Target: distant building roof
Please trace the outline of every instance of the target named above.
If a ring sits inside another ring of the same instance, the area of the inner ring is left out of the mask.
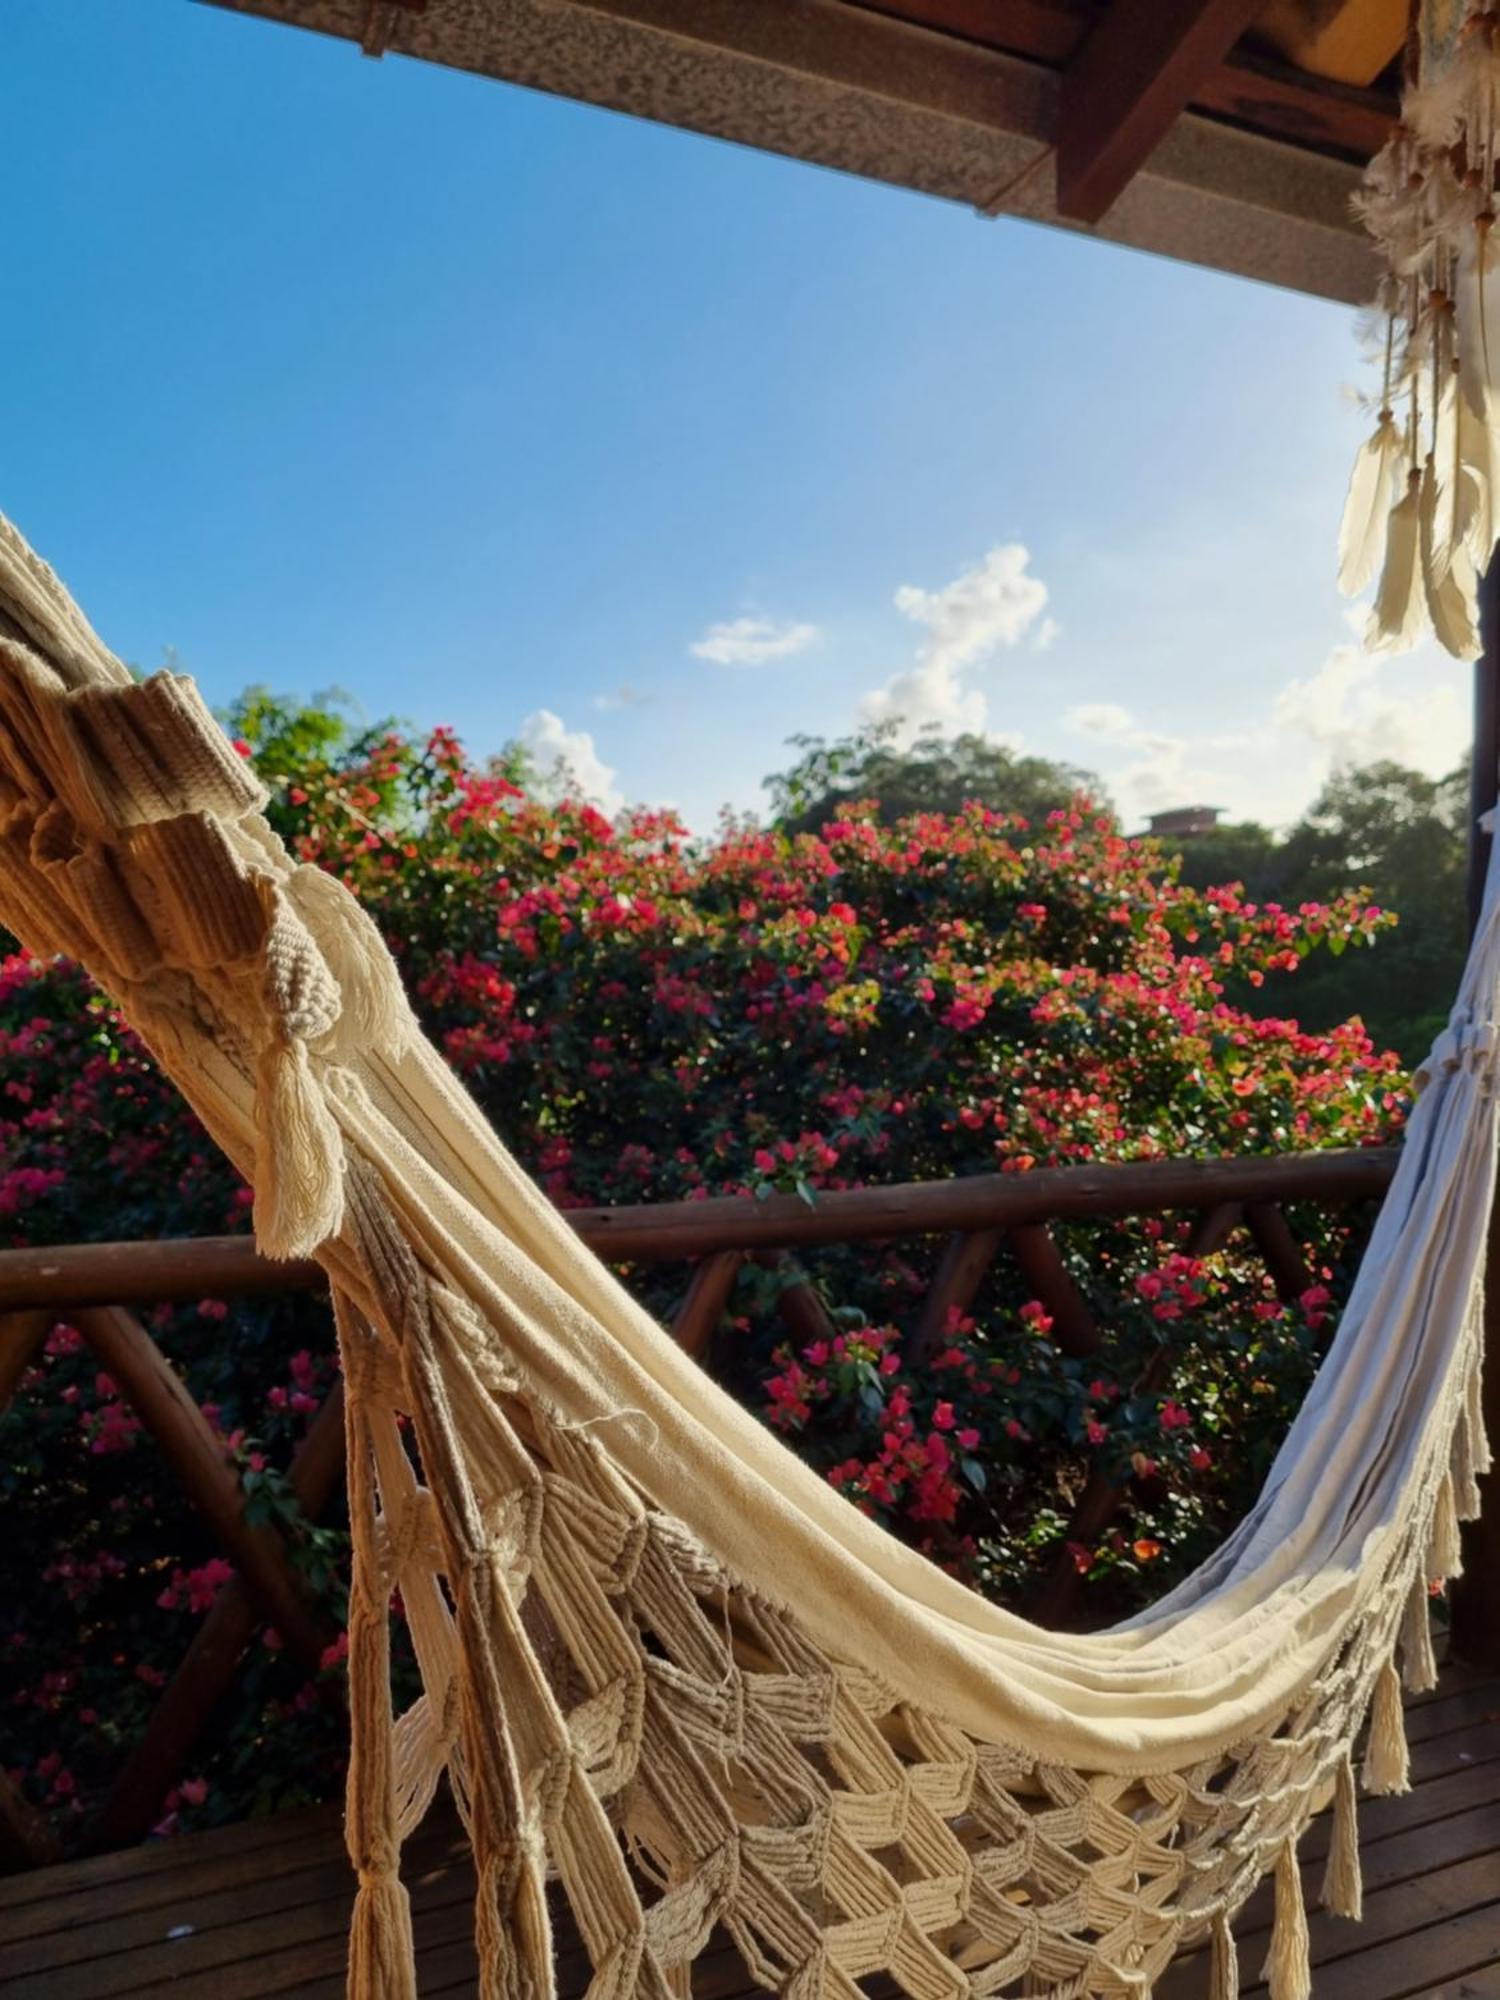
[[[1184,838],[1205,834],[1215,829],[1224,809],[1213,806],[1197,804],[1167,809],[1148,816],[1148,834],[1157,837]]]

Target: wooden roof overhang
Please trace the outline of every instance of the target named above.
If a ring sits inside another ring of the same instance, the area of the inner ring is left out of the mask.
[[[208,0],[212,4],[345,38],[374,56],[389,52],[456,67],[1004,213],[1091,231],[1104,238],[1341,300],[1362,303],[1372,292],[1376,264],[1348,208],[1361,166],[1382,143],[1393,119],[1407,0],[586,0]]]

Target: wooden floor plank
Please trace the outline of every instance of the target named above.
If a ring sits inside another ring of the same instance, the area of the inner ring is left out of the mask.
[[[1415,2000],[1452,1993],[1458,1980],[1492,1976],[1500,1953],[1500,1903],[1499,1899],[1412,1934],[1347,1955],[1331,1965],[1318,1963],[1314,1979],[1315,2000]]]
[[[292,2000],[342,2000],[351,1883],[337,1810],[322,1810],[166,1841],[0,1881],[0,1989],[9,2000]],[[1327,1819],[1314,1823],[1300,1844],[1315,1963],[1314,2000],[1500,2000],[1500,1681],[1445,1667],[1441,1687],[1407,1707],[1414,1788],[1403,1797],[1361,1801],[1366,1920],[1360,1927],[1318,1912],[1317,1897],[1328,1838]],[[472,1865],[451,1808],[440,1811],[409,1843],[406,1859],[423,2000],[474,2000],[478,1982],[472,1934]],[[755,1991],[731,1946],[717,1939],[694,1966],[693,2000],[732,2000]],[[1244,2000],[1266,2000],[1260,1974],[1272,1918],[1271,1898],[1264,1885],[1240,1915]],[[1174,1967],[1157,1986],[1157,2000],[1203,2000],[1208,1978],[1201,1954]],[[574,2000],[589,1983],[581,1946],[560,1928],[559,1992]]]
[[[1415,1746],[1445,1733],[1477,1723],[1500,1721],[1500,1687],[1491,1680],[1466,1689],[1441,1692],[1441,1697],[1407,1712],[1406,1731],[1409,1744]]]
[[[322,1807],[308,1811],[248,1820],[234,1825],[126,1849],[11,1876],[0,1877],[0,1913],[38,1901],[49,1901],[55,1896],[123,1879],[136,1882],[141,1876],[180,1868],[190,1851],[194,1860],[242,1855],[263,1849],[282,1848],[291,1840],[314,1838],[332,1828],[336,1837],[342,1818],[339,1807]]]
[[[353,1894],[349,1863],[341,1843],[329,1839],[288,1850],[293,1866],[259,1871],[206,1887],[186,1868],[174,1886],[170,1875],[147,1879],[154,1893],[137,1905],[121,1905],[117,1896],[107,1912],[68,1913],[54,1926],[0,1943],[6,1975],[61,1968],[162,1943],[171,1931],[199,1936],[257,1917],[277,1918],[306,1904],[341,1896],[347,1905]],[[459,1828],[445,1826],[415,1837],[404,1859],[403,1874],[415,1897],[439,1870],[458,1862],[467,1869],[468,1846]]]

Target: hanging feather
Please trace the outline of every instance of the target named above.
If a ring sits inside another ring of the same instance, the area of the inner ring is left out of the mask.
[[[1468,661],[1478,658],[1483,648],[1478,623],[1477,587],[1466,554],[1460,550],[1458,558],[1435,579],[1426,577],[1427,602],[1434,634],[1440,643],[1453,658]]]
[[[1396,476],[1402,457],[1402,436],[1389,408],[1382,409],[1376,430],[1359,450],[1351,476],[1339,541],[1339,588],[1347,595],[1357,595],[1374,579],[1382,559]]]
[[[1463,544],[1441,548],[1438,543],[1438,517],[1440,494],[1433,458],[1429,457],[1421,478],[1418,502],[1419,544],[1419,567],[1425,600],[1435,636],[1452,656],[1462,659],[1476,658],[1479,652],[1477,584]]]
[[[1440,414],[1437,466],[1444,494],[1441,512],[1444,544],[1449,551],[1466,548],[1476,567],[1486,566],[1495,542],[1493,437],[1487,414],[1477,413],[1468,396],[1458,386],[1457,366]]]
[[[1455,282],[1455,296],[1460,386],[1475,415],[1487,421],[1489,411],[1500,403],[1500,259],[1496,259],[1489,224],[1480,217],[1461,248]]]
[[[1420,560],[1422,475],[1415,467],[1409,473],[1406,493],[1390,511],[1387,524],[1385,556],[1372,614],[1372,638],[1394,650],[1402,650],[1414,643],[1421,631],[1427,605]]]

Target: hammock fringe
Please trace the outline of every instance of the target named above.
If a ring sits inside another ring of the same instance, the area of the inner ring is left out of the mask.
[[[1363,1903],[1357,1812],[1356,1782],[1351,1759],[1346,1755],[1340,1762],[1336,1775],[1331,1842],[1321,1892],[1322,1904],[1333,1914],[1355,1921],[1361,1920]]]
[[[1459,1519],[1453,1474],[1450,1469],[1440,1483],[1429,1544],[1427,1562],[1429,1577],[1445,1583],[1462,1575],[1463,1563]]]
[[[1403,1684],[1407,1691],[1414,1693],[1428,1692],[1437,1685],[1437,1666],[1431,1631],[1430,1586],[1427,1577],[1419,1571],[1414,1577],[1409,1590],[1403,1617],[1400,1640]]]
[[[1288,1838],[1279,1851],[1275,1868],[1275,1914],[1271,1944],[1262,1976],[1269,1989],[1270,2000],[1311,2000],[1310,1938],[1295,1839]]]
[[[1220,1910],[1213,1919],[1211,1950],[1209,2000],[1239,2000],[1240,1984],[1238,1949],[1227,1912]]]
[[[1409,1754],[1404,1723],[1401,1681],[1393,1663],[1388,1662],[1379,1673],[1371,1710],[1369,1733],[1362,1772],[1364,1789],[1372,1795],[1383,1796],[1404,1793],[1410,1789]]]

